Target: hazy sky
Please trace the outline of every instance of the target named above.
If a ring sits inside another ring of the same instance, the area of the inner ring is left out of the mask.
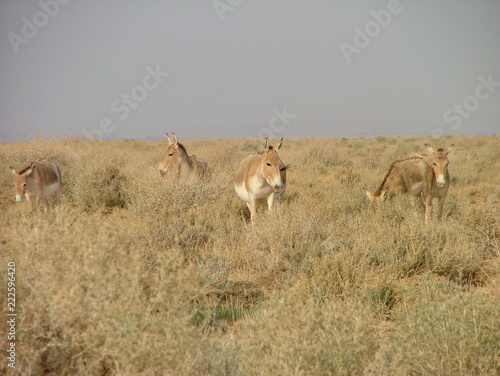
[[[43,0],[37,1],[1,0],[0,8],[0,141],[28,140],[39,134],[89,137],[93,139],[161,139],[166,132],[176,132],[181,139],[205,138],[308,137],[355,137],[458,134],[477,135],[497,134],[500,128],[500,1],[414,0],[365,1],[267,0],[110,0],[93,1]]]

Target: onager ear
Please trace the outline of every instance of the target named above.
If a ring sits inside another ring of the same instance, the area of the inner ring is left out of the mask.
[[[428,144],[425,144],[425,145],[430,152],[434,154],[436,153],[436,151],[433,147]]]
[[[446,148],[445,149],[444,151],[446,155],[453,150],[454,145],[453,143],[450,147]]]
[[[178,143],[178,141],[175,133],[172,134],[173,143],[176,144]]]
[[[266,137],[264,142],[265,150],[266,151],[270,150],[269,149],[269,139]]]
[[[168,140],[169,146],[173,144],[173,142],[171,138],[169,136],[167,132],[166,135]]]
[[[276,150],[279,150],[281,147],[282,146],[283,138],[281,138],[276,148]]]
[[[9,166],[9,168],[14,175],[18,174],[17,173],[15,169],[11,166]]]
[[[32,170],[36,167],[32,166],[34,167],[31,167],[27,170],[24,172],[24,175],[28,176],[34,171]]]

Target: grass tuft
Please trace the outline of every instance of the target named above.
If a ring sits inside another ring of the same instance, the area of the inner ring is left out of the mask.
[[[425,151],[424,144],[437,142],[427,138],[325,139],[286,140],[278,153],[285,164],[294,166],[287,170],[287,193],[270,214],[262,210],[251,224],[248,210],[233,190],[232,177],[239,163],[247,155],[263,148],[259,141],[185,141],[187,151],[208,161],[213,175],[209,180],[161,178],[156,168],[165,151],[165,142],[88,142],[81,140],[38,140],[28,143],[0,144],[0,162],[18,167],[44,156],[59,163],[64,181],[62,204],[47,213],[29,213],[28,203],[14,203],[13,176],[8,167],[0,171],[0,270],[5,277],[8,262],[16,262],[17,368],[9,373],[17,375],[316,375],[500,375],[500,256],[499,178],[498,138],[494,137],[447,137],[440,146],[456,145],[450,155],[451,184],[442,222],[434,220],[425,225],[420,201],[404,195],[378,205],[370,205],[361,187],[375,190],[392,160]],[[7,294],[0,294],[0,313],[7,318]],[[0,374],[8,373],[6,362],[1,362]]]

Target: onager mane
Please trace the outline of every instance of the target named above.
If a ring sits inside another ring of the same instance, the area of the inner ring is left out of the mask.
[[[374,196],[379,196],[381,193],[385,184],[386,184],[389,177],[397,165],[401,163],[401,162],[415,160],[422,160],[423,158],[424,157],[417,155],[415,155],[408,158],[401,159],[393,161],[390,166],[388,170],[384,176],[382,182],[378,188],[373,195]]]
[[[30,163],[17,172],[17,174],[21,175],[25,173],[27,171],[32,167],[33,167],[33,162]]]
[[[186,149],[183,144],[182,144],[179,142],[177,142],[177,145],[180,150],[182,150],[189,158],[189,156]]]

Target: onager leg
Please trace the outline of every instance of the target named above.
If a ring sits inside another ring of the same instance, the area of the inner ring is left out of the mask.
[[[38,195],[37,197],[33,197],[30,193],[29,195],[26,195],[30,206],[30,212],[36,211],[38,204]]]
[[[47,198],[40,198],[40,196],[37,196],[36,203],[36,207],[41,209],[41,206],[43,206],[44,210],[44,212],[48,212],[49,210],[49,204]]]
[[[269,197],[268,195],[267,202],[268,208],[268,212],[271,213],[273,204],[274,203],[275,195],[273,192]]]
[[[256,202],[255,195],[249,193],[249,201],[247,204],[251,214],[251,221],[253,222],[255,218],[256,214]]]
[[[57,205],[61,205],[61,192],[59,191],[57,191],[55,195],[55,200],[54,204]]]
[[[425,222],[427,223],[432,216],[432,197],[431,195],[427,195],[424,200],[425,210]]]
[[[440,220],[442,220],[443,214],[443,208],[446,197],[442,197],[444,198],[438,198],[437,218]]]

